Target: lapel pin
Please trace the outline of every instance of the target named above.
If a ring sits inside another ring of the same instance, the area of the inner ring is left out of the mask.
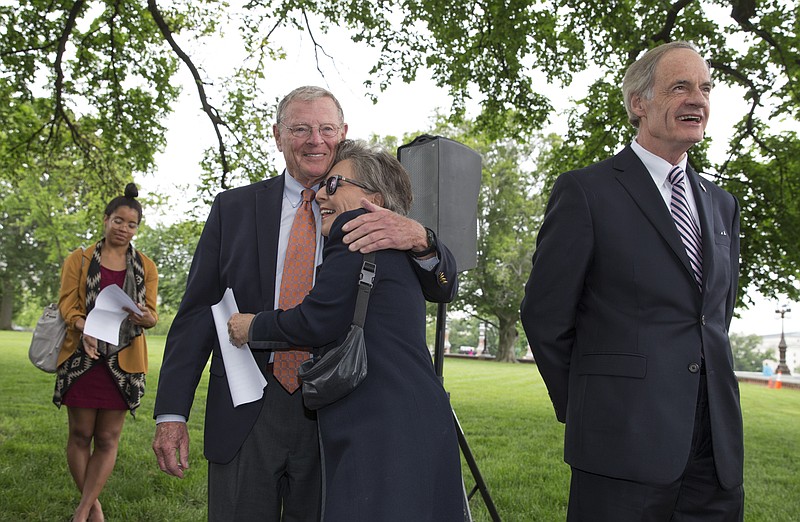
[[[725,236],[727,236],[728,235],[726,231],[724,230],[720,232],[720,235]]]
[[[701,188],[704,192],[708,192],[707,191],[703,183],[699,183],[699,184]]]

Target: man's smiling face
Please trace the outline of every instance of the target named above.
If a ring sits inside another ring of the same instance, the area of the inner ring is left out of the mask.
[[[309,101],[296,100],[289,103],[284,112],[284,119],[272,127],[278,148],[284,155],[287,170],[299,183],[308,188],[317,185],[326,175],[334,160],[336,145],[346,137],[347,127],[341,120],[335,103],[331,98],[324,97]],[[289,128],[301,125],[313,128],[310,135],[302,138],[294,137]],[[336,136],[328,137],[322,136],[319,131],[319,127],[330,123],[340,129]]]
[[[676,49],[668,52],[660,60],[656,69],[651,98],[635,97],[632,101],[633,110],[640,118],[637,140],[643,147],[675,165],[690,147],[703,139],[710,111],[710,95],[712,84],[708,67],[704,60],[695,52],[689,49]]]

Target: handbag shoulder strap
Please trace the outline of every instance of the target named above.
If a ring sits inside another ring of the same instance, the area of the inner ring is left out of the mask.
[[[358,285],[358,293],[356,306],[352,323],[357,325],[363,329],[370,294],[374,281],[376,269],[375,258],[375,253],[364,254]],[[288,343],[281,341],[249,341],[250,349],[280,350],[292,349]]]
[[[358,293],[356,306],[353,321],[353,323],[363,328],[370,294],[374,281],[376,269],[375,258],[375,252],[364,255],[358,286]]]

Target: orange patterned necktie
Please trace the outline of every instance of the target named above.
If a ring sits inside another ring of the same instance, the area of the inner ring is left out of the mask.
[[[299,305],[312,287],[315,264],[316,238],[316,224],[311,203],[315,195],[313,189],[303,189],[302,194],[303,200],[297,209],[288,240],[280,289],[279,308],[286,310]],[[290,394],[297,390],[299,384],[297,375],[298,369],[302,362],[310,357],[307,349],[302,350],[275,351],[273,362],[273,375]]]

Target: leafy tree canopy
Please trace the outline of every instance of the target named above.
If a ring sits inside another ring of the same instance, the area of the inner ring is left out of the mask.
[[[163,319],[164,315],[176,313],[184,294],[187,276],[190,268],[193,255],[203,227],[203,222],[194,220],[188,220],[168,225],[145,225],[141,227],[135,240],[136,247],[150,257],[158,267],[159,277],[159,311]]]
[[[180,65],[188,69],[195,80],[199,102],[217,136],[217,146],[206,155],[203,194],[207,196],[240,180],[259,178],[271,171],[265,152],[272,109],[261,96],[270,61],[282,57],[281,41],[290,31],[308,32],[320,57],[326,54],[324,35],[332,28],[349,30],[353,40],[380,51],[364,89],[375,98],[392,82],[413,80],[424,67],[453,96],[452,116],[464,116],[470,104],[478,105],[477,125],[490,139],[533,134],[553,117],[553,102],[579,73],[597,73],[584,98],[576,101],[568,115],[569,130],[548,172],[552,175],[606,157],[633,137],[625,119],[619,89],[624,69],[648,48],[678,38],[695,42],[711,65],[716,84],[734,86],[750,106],[734,127],[724,161],[709,159],[706,144],[692,149],[690,159],[695,167],[734,193],[742,203],[742,286],[775,298],[777,293],[800,299],[800,217],[798,139],[794,132],[800,104],[797,1],[711,0],[662,2],[651,0],[599,2],[488,0],[482,2],[415,0],[395,2],[320,0],[245,0],[240,3],[212,0],[65,0],[23,0],[0,3],[0,78],[13,107],[44,103],[40,124],[10,137],[0,149],[16,151],[40,140],[30,151],[41,160],[49,153],[80,161],[86,175],[117,188],[119,180],[152,169],[155,152],[164,146],[164,120],[177,93],[173,76]],[[229,75],[202,69],[203,44],[224,28],[237,28],[245,53]],[[3,130],[15,123],[12,110],[0,120]],[[69,153],[60,140],[72,140]]]

